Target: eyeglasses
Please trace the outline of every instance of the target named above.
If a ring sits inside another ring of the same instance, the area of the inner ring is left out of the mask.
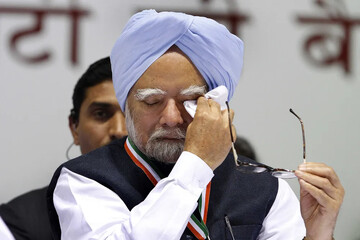
[[[230,116],[230,110],[228,102],[226,102],[228,112],[229,122],[230,133],[232,145],[232,150],[236,167],[237,170],[241,172],[248,173],[260,173],[267,172],[271,173],[272,176],[279,178],[287,179],[296,178],[294,170],[285,169],[279,168],[274,168],[261,163],[257,163],[246,161],[242,161],[239,159],[235,149],[234,143],[234,139],[231,125],[232,127]],[[299,120],[301,124],[303,141],[303,158],[304,164],[306,161],[306,152],[305,137],[303,121],[301,119],[291,108],[290,112],[296,116]]]

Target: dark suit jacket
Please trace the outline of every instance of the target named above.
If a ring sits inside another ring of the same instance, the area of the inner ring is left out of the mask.
[[[53,239],[51,233],[51,228],[48,215],[46,196],[47,191],[47,187],[45,187],[40,189],[34,190],[19,196],[9,202],[5,204],[0,205],[0,215],[14,236],[16,240],[49,240]]]
[[[211,181],[211,188],[207,221],[206,225],[209,229],[211,238],[224,240],[231,239],[230,234],[225,222],[225,215],[229,218],[235,238],[238,240],[245,240],[256,239],[261,229],[264,218],[266,217],[276,197],[278,189],[278,180],[267,173],[256,174],[245,174],[236,170],[232,154],[230,154],[221,165],[214,172],[215,175]],[[109,144],[94,151],[72,160],[65,163],[57,169],[51,182],[48,189],[48,203],[50,220],[52,224],[54,239],[60,239],[61,231],[56,210],[53,203],[53,193],[62,168],[63,167],[83,176],[94,180],[116,193],[124,202],[130,210],[145,199],[154,186],[143,171],[134,163],[126,152],[124,145],[126,138],[116,140]],[[180,240],[196,239],[187,228]],[[156,161],[151,162],[158,168],[164,168]],[[243,160],[253,161],[239,156]]]

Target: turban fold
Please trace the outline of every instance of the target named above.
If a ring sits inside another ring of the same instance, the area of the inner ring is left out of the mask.
[[[176,45],[182,52],[188,56],[204,78],[210,90],[222,85],[226,86],[229,93],[228,100],[230,100],[234,92],[236,86],[239,80],[243,63],[243,42],[236,36],[230,33],[224,26],[209,18],[188,15],[183,13],[169,12],[161,12],[159,13],[154,10],[145,10],[132,16],[124,28],[120,36],[114,46],[110,55],[113,75],[113,82],[117,99],[123,111],[125,110],[125,104],[128,93],[132,87],[150,65],[166,52],[171,46]]]

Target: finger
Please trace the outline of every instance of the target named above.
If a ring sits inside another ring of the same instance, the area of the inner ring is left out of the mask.
[[[230,120],[231,124],[234,118],[235,113],[234,112],[232,109],[229,109],[229,111],[227,109],[221,110],[222,115],[224,115],[228,118],[228,122],[230,118]],[[229,113],[229,117],[228,115]]]
[[[328,195],[333,199],[338,199],[339,197],[339,195],[336,187],[332,185],[332,183],[327,178],[311,174],[311,173],[304,172],[302,171],[296,170],[295,173],[297,177],[301,180],[303,180],[309,184],[310,184],[320,190],[321,190]]]
[[[323,163],[321,163],[308,162],[300,165],[299,165],[298,169],[304,172],[310,173],[321,177],[326,178],[331,182],[331,184],[337,188],[342,188],[341,182],[340,181],[338,177],[333,168],[330,167]]]
[[[237,137],[236,129],[234,125],[232,125],[232,131],[234,142],[236,141]]]
[[[221,110],[221,113],[224,120],[225,120],[226,117],[228,124],[228,125],[232,125],[232,121],[234,116],[234,113],[232,109],[230,109],[226,108],[226,109]]]
[[[197,99],[197,105],[195,114],[194,119],[196,121],[198,121],[198,118],[205,115],[210,112],[210,108],[209,103],[207,98],[206,100],[206,98],[202,96]]]
[[[231,126],[231,130],[230,131],[232,135],[231,139],[233,143],[234,142],[235,142],[237,137],[236,132],[236,130],[233,124],[232,123],[234,116],[234,111],[231,109],[227,110],[229,109],[226,109],[222,110],[222,115],[225,122],[225,118],[227,119],[228,125],[229,126]]]
[[[217,114],[221,114],[221,111],[220,104],[212,99],[208,99],[208,103],[210,107],[211,111]]]
[[[234,116],[235,114],[233,110],[231,108],[230,110],[230,115],[231,123],[234,119]]]
[[[304,193],[309,193],[311,196],[315,198],[318,203],[322,206],[329,206],[329,202],[330,203],[335,200],[331,198],[320,189],[317,188],[311,184],[302,179],[299,179],[300,189],[301,189],[301,193],[306,194]]]
[[[235,143],[237,136],[235,127],[232,123],[234,118],[234,114],[235,114],[233,110],[231,108],[228,114],[230,114],[230,122],[232,130],[231,133],[232,131],[233,139],[235,140],[233,140]]]
[[[205,99],[207,98],[201,96],[201,98],[200,96],[197,100],[197,108],[208,108],[209,106],[208,99]]]

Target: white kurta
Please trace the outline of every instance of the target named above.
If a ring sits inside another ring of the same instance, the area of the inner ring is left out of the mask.
[[[3,240],[15,240],[15,239],[8,228],[7,227],[0,215],[0,239]]]
[[[54,204],[59,217],[62,239],[76,240],[100,239],[163,240],[180,239],[191,215],[197,206],[197,201],[201,193],[214,176],[212,170],[197,156],[188,152],[183,152],[169,176],[161,180],[148,195],[146,199],[130,211],[116,193],[93,180],[75,173],[66,168],[62,168],[54,193]],[[279,187],[276,199],[264,222],[258,239],[302,239],[305,234],[305,228],[300,213],[299,203],[295,195],[287,183],[283,180],[279,180]]]

